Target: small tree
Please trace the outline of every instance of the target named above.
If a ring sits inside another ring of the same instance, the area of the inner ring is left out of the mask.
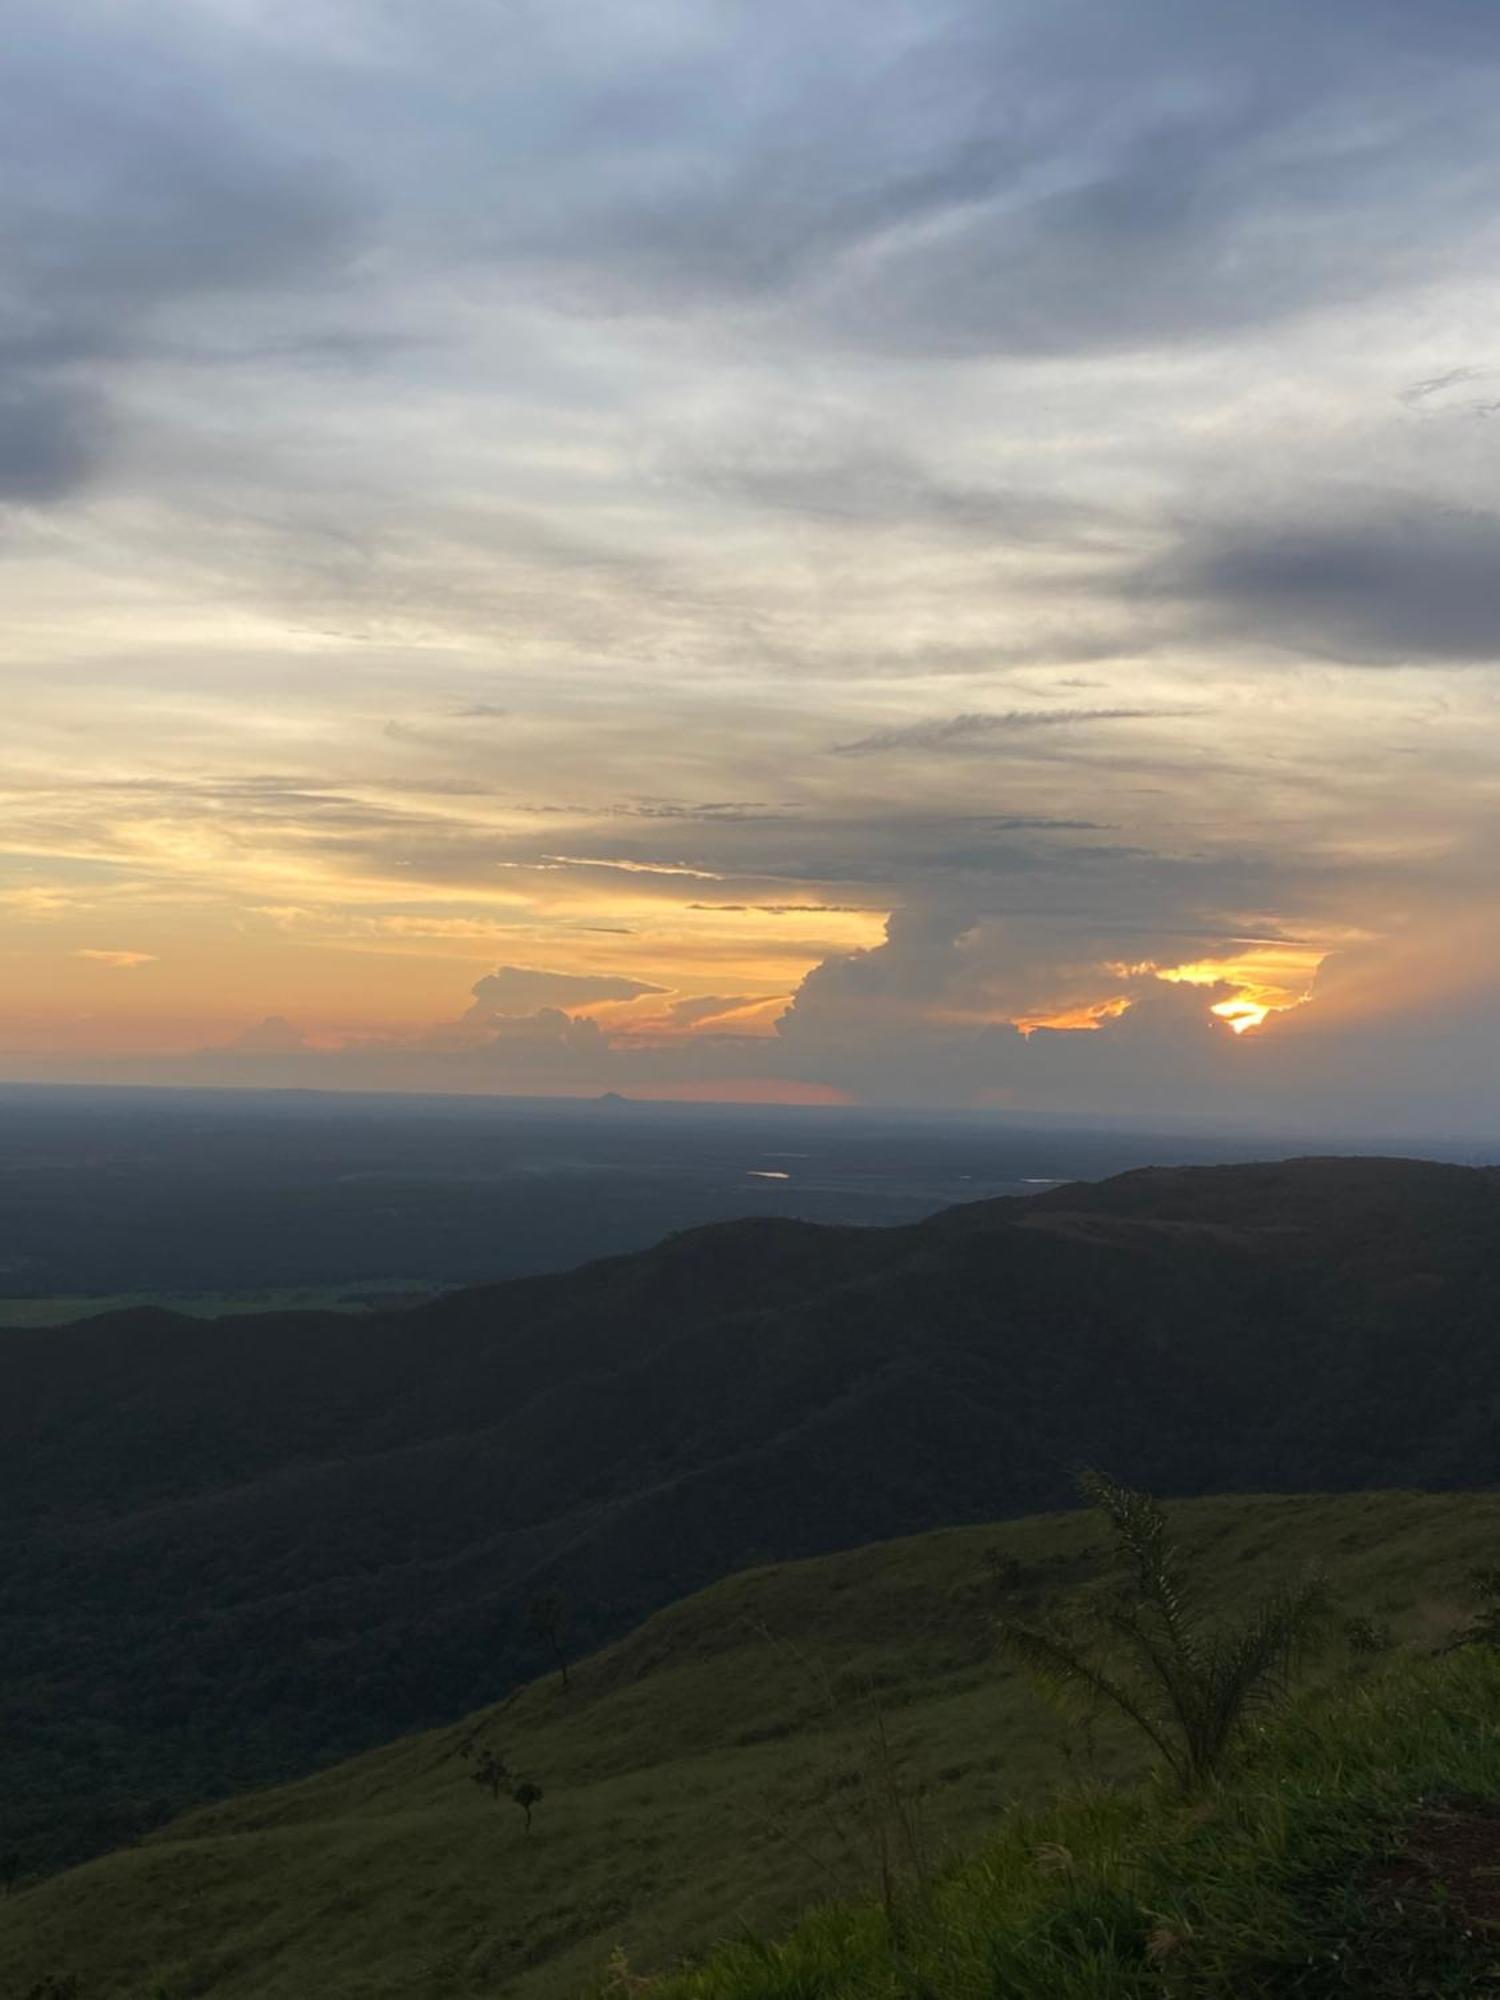
[[[1195,1581],[1183,1572],[1180,1553],[1168,1538],[1165,1513],[1154,1499],[1093,1472],[1082,1475],[1080,1490],[1108,1520],[1127,1576],[1100,1615],[1100,1631],[1092,1644],[1066,1633],[1006,1620],[999,1625],[1001,1643],[1052,1696],[1116,1708],[1152,1744],[1183,1794],[1196,1789],[1216,1776],[1250,1715],[1283,1691],[1297,1658],[1327,1614],[1326,1592],[1319,1581],[1271,1595],[1238,1624],[1219,1623],[1205,1615]]]
[[[474,1783],[489,1792],[496,1804],[502,1795],[511,1799],[523,1812],[527,1834],[531,1831],[532,1809],[543,1797],[542,1788],[531,1781],[516,1778],[500,1755],[492,1749],[479,1750],[472,1744],[462,1753],[473,1762],[470,1777]]]
[[[13,1891],[20,1877],[22,1866],[22,1858],[19,1852],[12,1850],[0,1854],[0,1886],[7,1896]]]
[[[567,1607],[561,1592],[554,1588],[546,1590],[533,1598],[528,1608],[528,1623],[532,1632],[549,1648],[559,1668],[564,1692],[569,1689],[569,1670],[561,1642],[561,1633],[566,1621]]]
[[[511,1781],[509,1772],[502,1758],[492,1749],[485,1749],[475,1756],[472,1778],[476,1784],[490,1791],[493,1800],[497,1802],[503,1789],[508,1789]]]
[[[523,1780],[514,1785],[510,1794],[514,1802],[521,1810],[524,1816],[525,1830],[528,1836],[531,1830],[533,1808],[540,1802],[544,1795],[541,1787],[529,1780]]]

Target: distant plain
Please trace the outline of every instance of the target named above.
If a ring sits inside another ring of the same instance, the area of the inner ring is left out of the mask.
[[[1054,1181],[1092,1180],[1146,1164],[1197,1164],[1303,1153],[1414,1150],[1326,1138],[1113,1129],[1011,1122],[998,1115],[905,1115],[829,1107],[735,1106],[588,1101],[0,1086],[0,1329],[49,1325],[149,1303],[196,1316],[301,1309],[360,1311],[463,1285],[566,1269],[588,1259],[645,1248],[669,1232],[747,1215],[780,1215],[833,1224],[908,1224],[951,1204],[1036,1191]],[[1435,1142],[1420,1149],[1429,1157],[1476,1162],[1474,1147]]]

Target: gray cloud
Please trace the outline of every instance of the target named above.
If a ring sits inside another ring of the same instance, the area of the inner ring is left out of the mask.
[[[1456,233],[1484,217],[1494,189],[1472,166],[1489,117],[1485,72],[1497,59],[1480,5],[1423,10],[1332,0],[1315,10],[1274,3],[1243,14],[1156,0],[1124,10],[1100,0],[1062,6],[948,6],[913,22],[899,7],[827,8],[814,21],[781,8],[717,16],[718,34],[675,68],[626,62],[560,134],[582,157],[550,159],[545,212],[520,204],[492,251],[557,273],[557,298],[587,312],[750,300],[815,313],[848,341],[924,353],[1056,353],[1170,344],[1286,316],[1318,302],[1361,297],[1433,272]],[[1429,182],[1419,193],[1410,168],[1416,150]]]
[[[943,749],[961,747],[974,740],[1025,732],[1034,729],[1087,725],[1105,721],[1149,718],[1162,715],[1164,711],[1132,708],[1017,710],[1000,713],[973,712],[885,730],[832,746],[836,754],[855,756],[910,749]]]
[[[224,1046],[228,1051],[256,1055],[288,1055],[304,1050],[308,1045],[303,1032],[282,1016],[270,1016],[238,1033]]]
[[[38,24],[15,36],[0,95],[0,416],[0,497],[35,504],[55,503],[87,484],[104,458],[109,431],[105,413],[123,367],[148,355],[179,355],[189,345],[181,315],[199,301],[328,281],[351,248],[363,210],[343,172],[248,127],[224,102],[205,102],[181,55],[110,31],[96,18],[92,37],[50,33]]]
[[[776,915],[818,913],[835,914],[863,914],[874,906],[867,904],[809,902],[789,903],[722,903],[692,902],[687,907],[693,910],[725,912],[753,912]]]
[[[87,483],[101,457],[105,418],[97,398],[88,392],[26,373],[7,378],[0,373],[0,499],[27,505],[45,505],[61,500]]]
[[[1362,495],[1326,495],[1319,510],[1241,523],[1208,521],[1190,526],[1176,552],[1146,572],[1142,588],[1200,609],[1210,621],[1234,632],[1309,655],[1368,665],[1488,662],[1500,657],[1500,517],[1420,500],[1372,505]]]
[[[680,1027],[691,1027],[704,1022],[709,1022],[735,1011],[755,1004],[760,995],[702,995],[674,1002],[669,1011],[674,1024]]]
[[[916,451],[871,434],[870,422],[823,411],[791,410],[781,422],[763,419],[749,436],[728,435],[716,442],[698,438],[663,453],[659,474],[764,509],[830,522],[879,527],[932,528],[992,542],[1080,546],[1105,545],[1120,523],[1106,508],[1059,494],[969,481],[931,468]]]
[[[663,993],[666,989],[644,981],[625,977],[568,973],[510,964],[479,980],[473,988],[473,1018],[529,1017],[541,1010],[554,1010],[606,1001],[626,1001],[647,995]]]

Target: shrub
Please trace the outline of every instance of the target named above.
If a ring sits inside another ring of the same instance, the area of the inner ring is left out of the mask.
[[[1236,1625],[1213,1620],[1204,1611],[1197,1582],[1185,1571],[1179,1551],[1168,1537],[1165,1512],[1153,1498],[1090,1471],[1079,1482],[1084,1495],[1107,1517],[1126,1576],[1099,1613],[1093,1638],[1009,1619],[999,1624],[1001,1643],[1052,1696],[1091,1708],[1106,1704],[1122,1714],[1153,1746],[1181,1792],[1190,1793],[1217,1776],[1248,1718],[1284,1690],[1297,1657],[1327,1615],[1326,1593],[1318,1581],[1271,1595]]]

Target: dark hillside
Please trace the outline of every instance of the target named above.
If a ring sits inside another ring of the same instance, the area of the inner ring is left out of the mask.
[[[487,1701],[543,1662],[524,1609],[540,1586],[558,1584],[574,1607],[569,1643],[582,1649],[622,1631],[646,1612],[748,1561],[806,1555],[924,1528],[1062,1505],[1077,1462],[1092,1459],[1163,1492],[1493,1483],[1500,1458],[1500,1174],[1395,1161],[1306,1161],[1283,1166],[1157,1171],[954,1211],[912,1228],[861,1232],[766,1220],[693,1230],[640,1255],[454,1295],[418,1312],[374,1316],[270,1315],[207,1324],[144,1312],[6,1340],[7,1395],[0,1416],[5,1736],[23,1747],[0,1835],[40,1862],[113,1843],[169,1803],[284,1776]]]

